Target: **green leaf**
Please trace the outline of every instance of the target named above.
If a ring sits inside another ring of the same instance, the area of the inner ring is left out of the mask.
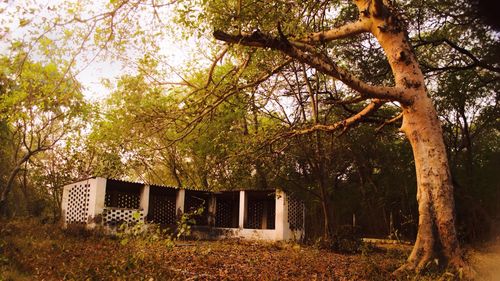
[[[19,21],[19,26],[22,27],[23,27],[29,24],[31,21],[27,19],[23,18],[22,17]]]

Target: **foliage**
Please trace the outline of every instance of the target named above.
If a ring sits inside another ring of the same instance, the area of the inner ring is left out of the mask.
[[[126,245],[131,241],[141,241],[149,244],[154,243],[157,245],[161,245],[169,249],[173,248],[178,240],[188,238],[191,234],[191,226],[196,223],[196,217],[200,215],[204,212],[204,208],[202,204],[200,207],[189,212],[183,213],[178,219],[176,223],[176,227],[173,231],[167,228],[163,228],[159,225],[155,224],[149,224],[140,219],[140,213],[136,212],[133,213],[133,222],[123,222],[116,231],[116,235],[122,245]]]
[[[116,233],[117,237],[120,241],[120,244],[125,246],[132,240],[139,240],[143,242],[150,243],[157,242],[167,248],[171,248],[174,246],[174,242],[171,236],[167,233],[167,229],[163,229],[158,225],[150,225],[145,223],[144,220],[140,220],[140,215],[137,211],[133,215],[135,222],[123,222],[118,228]]]
[[[359,253],[365,248],[358,233],[356,231],[352,226],[344,226],[346,225],[336,228],[332,236],[327,240],[319,238],[315,241],[314,246],[320,249],[324,249],[334,251],[334,252],[350,254]]]
[[[2,154],[6,161],[7,169],[3,170],[3,183],[0,187],[1,196],[0,205],[5,210],[7,197],[17,181],[18,174],[25,174],[21,184],[25,201],[30,201],[28,197],[29,193],[27,185],[27,174],[30,166],[38,160],[43,163],[45,159],[38,157],[63,142],[65,138],[84,127],[91,109],[83,99],[79,83],[71,79],[65,79],[54,63],[43,65],[44,64],[28,61],[25,55],[21,54],[12,60],[6,57],[0,58],[1,75],[5,80],[0,97],[0,119],[3,125],[4,137],[2,141],[7,144],[2,150]],[[35,197],[33,202],[24,202],[28,204],[36,202]]]
[[[204,213],[204,204],[201,204],[198,208],[182,214],[176,223],[177,224],[175,236],[176,239],[180,239],[188,237],[191,235],[191,226],[196,224],[196,218],[200,216]]]

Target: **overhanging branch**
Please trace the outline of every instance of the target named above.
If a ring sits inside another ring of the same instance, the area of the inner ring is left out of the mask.
[[[304,48],[299,47],[304,44],[290,41],[282,37],[278,38],[256,31],[250,35],[231,35],[219,30],[213,33],[215,38],[225,42],[239,44],[252,47],[267,48],[280,51],[295,59],[312,67],[323,73],[338,79],[351,88],[359,92],[362,97],[369,98],[383,99],[397,101],[407,105],[411,102],[404,98],[404,92],[398,88],[381,86],[374,86],[366,83],[345,69],[338,67],[336,63],[331,60],[326,56],[312,51],[310,47]]]
[[[358,123],[372,113],[380,108],[386,101],[375,99],[373,101],[360,111],[356,114],[341,121],[331,124],[327,125],[323,124],[317,124],[310,127],[309,128],[294,130],[288,133],[287,132],[287,136],[294,136],[308,134],[313,132],[318,131],[332,132],[340,129],[344,130]]]
[[[384,121],[380,126],[375,129],[376,132],[378,132],[387,125],[391,124],[403,118],[403,114],[402,112],[400,113],[394,117],[388,120]]]

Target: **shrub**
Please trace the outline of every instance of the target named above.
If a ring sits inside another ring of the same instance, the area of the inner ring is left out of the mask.
[[[351,226],[339,226],[333,234],[329,239],[320,238],[315,242],[315,246],[318,248],[330,250],[335,252],[352,254],[361,252],[363,248],[362,247],[363,244],[361,239],[357,233],[357,230]]]

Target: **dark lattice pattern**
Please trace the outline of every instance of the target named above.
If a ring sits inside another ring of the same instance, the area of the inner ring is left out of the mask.
[[[247,207],[247,219],[246,223],[245,228],[256,229],[261,229],[262,227],[262,222],[264,203],[262,200],[248,200]]]
[[[195,210],[202,206],[206,206],[208,203],[206,198],[202,198],[197,196],[186,196],[185,201],[185,210],[186,212],[190,212]]]
[[[202,206],[204,207],[203,213],[201,215],[194,217],[195,221],[196,221],[196,225],[207,225],[208,223],[208,204],[209,198],[208,196],[198,195],[199,194],[194,195],[186,194],[185,203],[185,209],[184,209],[186,213],[192,212],[196,210]]]
[[[176,198],[171,196],[165,195],[153,195],[152,193],[149,199],[149,203],[148,220],[154,223],[165,224],[174,224],[176,221]]]
[[[215,227],[225,227],[229,228],[234,227],[238,227],[238,210],[234,208],[238,208],[238,204],[234,200],[226,199],[217,199],[216,206],[216,210]],[[236,215],[236,220],[235,218]]]
[[[68,196],[68,200],[66,214],[66,223],[75,224],[85,224],[87,221],[90,199],[90,184],[77,184],[70,188]]]
[[[303,229],[304,221],[304,203],[292,197],[289,197],[288,208],[288,220],[289,226],[291,230],[301,230]]]
[[[105,208],[103,211],[103,221],[104,225],[110,226],[114,226],[119,225],[125,222],[130,223],[141,221],[144,219],[144,215],[143,211],[139,210],[126,209],[114,208]]]
[[[275,229],[276,205],[274,201],[268,201],[267,216],[267,229]]]
[[[141,194],[133,192],[128,192],[116,190],[112,190],[111,192],[106,192],[105,199],[105,206],[110,207],[120,208],[139,209],[140,195]]]

